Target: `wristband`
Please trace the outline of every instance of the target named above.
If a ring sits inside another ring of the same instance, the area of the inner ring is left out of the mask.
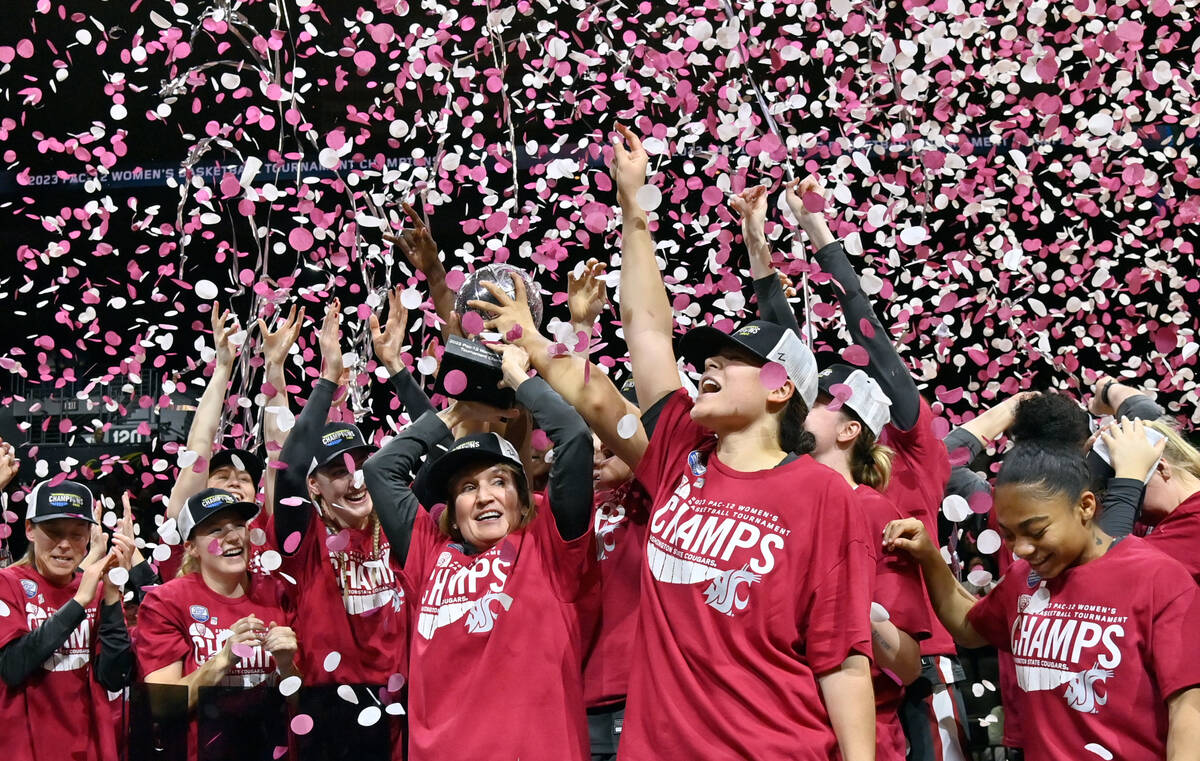
[[[1110,394],[1111,386],[1118,382],[1114,379],[1110,379],[1108,383],[1099,391],[1098,396],[1103,403],[1111,408]]]

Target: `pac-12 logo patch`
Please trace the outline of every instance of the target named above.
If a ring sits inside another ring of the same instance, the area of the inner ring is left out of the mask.
[[[38,589],[38,583],[30,579],[21,579],[21,585],[27,598],[33,598],[37,595]]]
[[[207,608],[202,605],[192,605],[190,608],[190,616],[196,621],[200,623],[204,623],[208,621],[210,616]]]

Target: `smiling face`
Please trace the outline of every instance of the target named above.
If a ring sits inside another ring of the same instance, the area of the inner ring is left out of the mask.
[[[87,553],[91,530],[88,521],[71,518],[58,518],[37,523],[26,521],[26,534],[33,548],[35,568],[50,583],[61,586],[71,581],[80,563]]]
[[[236,469],[233,465],[228,465],[210,471],[207,482],[207,487],[221,489],[232,493],[239,501],[248,502],[253,502],[257,491],[256,485],[248,472]]]
[[[690,414],[696,422],[718,433],[743,429],[769,414],[768,403],[784,404],[794,389],[789,381],[776,390],[768,391],[760,379],[763,362],[745,350],[727,346],[706,360],[695,403]]]
[[[224,577],[239,576],[247,571],[249,544],[246,520],[231,509],[218,512],[195,527],[191,539],[185,544],[185,550],[197,560],[202,573],[207,576]]]
[[[373,503],[365,484],[362,466],[369,455],[368,451],[359,449],[350,453],[354,466],[353,472],[348,468],[344,457],[340,456],[315,471],[308,479],[310,496],[320,504],[324,514],[340,527],[362,528],[366,526],[373,509]]]
[[[1047,493],[1045,489],[1035,485],[1012,483],[996,487],[994,502],[1000,533],[1016,556],[1029,562],[1032,568],[1045,579],[1053,578],[1080,561],[1094,537],[1089,524],[1096,510],[1095,496],[1088,490],[1076,501],[1072,501],[1063,493]]]
[[[526,506],[522,504],[521,494],[516,481],[518,477],[511,467],[500,464],[470,465],[450,480],[450,492],[454,513],[454,525],[464,541],[477,549],[486,550],[520,527]]]

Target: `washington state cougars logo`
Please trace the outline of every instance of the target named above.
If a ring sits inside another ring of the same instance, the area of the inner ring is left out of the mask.
[[[608,554],[615,551],[617,542],[616,531],[625,519],[626,514],[625,507],[608,502],[600,509],[596,510],[594,516],[594,531],[596,538],[597,560],[603,561]]]
[[[1087,670],[1076,674],[1067,684],[1064,698],[1069,706],[1083,713],[1098,713],[1098,707],[1107,704],[1107,692],[1098,692],[1098,683],[1102,683],[1114,675],[1114,671],[1100,668],[1098,664]]]
[[[720,612],[732,616],[735,610],[740,611],[745,609],[749,602],[749,596],[741,597],[738,593],[739,587],[743,584],[748,586],[761,580],[762,576],[744,569],[732,569],[717,576],[705,590],[705,603]]]
[[[509,610],[513,601],[511,597],[504,593],[488,592],[476,601],[469,610],[466,622],[467,632],[472,633],[487,632],[493,630],[499,612],[492,608],[492,602],[498,601],[504,611]]]

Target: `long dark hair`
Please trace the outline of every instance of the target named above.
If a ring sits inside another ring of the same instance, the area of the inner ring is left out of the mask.
[[[803,428],[809,409],[797,388],[788,400],[780,420],[780,446],[783,451],[800,455],[812,452],[815,448],[816,443],[814,435]]]

